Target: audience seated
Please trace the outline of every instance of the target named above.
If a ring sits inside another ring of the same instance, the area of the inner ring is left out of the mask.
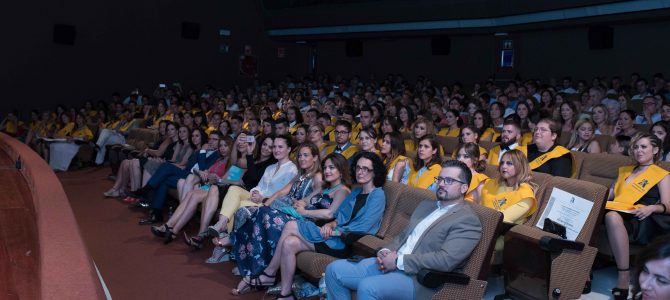
[[[610,210],[604,218],[620,277],[614,295],[621,296],[628,285],[628,241],[644,244],[667,230],[654,220],[665,218],[664,207],[670,204],[664,196],[666,174],[653,163],[670,160],[670,103],[664,88],[648,88],[640,76],[631,76],[632,85],[621,84],[621,79],[584,81],[564,80],[557,85],[539,80],[511,80],[504,86],[492,79],[469,90],[461,84],[436,86],[424,76],[412,83],[398,74],[382,80],[334,77],[323,75],[256,84],[247,89],[184,91],[177,87],[144,95],[136,91],[124,100],[118,94],[109,103],[88,101],[81,107],[58,106],[52,111],[33,111],[25,121],[16,111],[1,120],[0,131],[24,140],[57,170],[67,171],[71,161],[81,162],[80,146],[95,140],[95,164],[109,163],[116,177],[113,187],[103,194],[109,197],[127,196],[122,202],[151,206],[150,214],[141,224],[160,223],[169,193],[180,203],[168,222],[151,230],[170,242],[178,231],[184,231],[186,243],[198,249],[205,246],[204,241],[211,237],[215,247],[210,263],[226,261],[229,253],[236,259],[242,279],[236,292],[245,292],[268,285],[282,271],[282,295],[288,295],[297,251],[315,250],[345,256],[343,239],[331,237],[332,229],[358,231],[342,224],[352,215],[362,231],[375,233],[374,215],[381,212],[375,181],[383,179],[437,192],[463,185],[455,183],[444,185],[442,162],[448,156],[464,163],[472,177],[463,198],[499,210],[509,223],[523,223],[536,210],[535,189],[530,183],[530,170],[571,178],[591,153],[605,152],[633,157],[638,167],[621,168],[609,205],[628,205],[633,214]],[[355,181],[366,183],[349,194],[348,169],[342,164],[345,159],[354,170]],[[413,279],[415,269],[380,272],[380,277],[402,275],[395,279]],[[196,213],[201,202],[198,232],[191,236],[186,233],[191,216]],[[483,172],[485,162],[500,169],[500,178],[490,180]],[[628,178],[655,173],[659,183]],[[136,142],[137,131],[153,133],[151,140]],[[337,296],[361,285],[343,282]],[[640,184],[639,195],[630,198],[628,185]],[[388,252],[379,253],[380,266],[394,267],[386,262]],[[393,246],[407,257],[414,255],[402,249],[400,241]],[[360,193],[366,194],[368,201],[360,211]],[[364,293],[378,292],[371,283]],[[204,134],[209,134],[208,144],[203,145]],[[301,147],[292,147],[292,139],[289,133]],[[331,285],[338,275],[326,279]],[[210,224],[218,210],[218,221]],[[350,265],[340,260],[335,265]],[[426,292],[415,284],[416,291]]]
[[[337,257],[344,258],[349,255],[350,249],[345,241],[347,235],[353,232],[363,234],[375,234],[379,229],[385,206],[385,195],[381,188],[386,180],[386,170],[379,156],[368,152],[361,152],[354,157],[353,166],[355,182],[359,186],[353,189],[340,206],[335,214],[334,220],[323,225],[319,226],[312,221],[306,220],[288,221],[285,225],[276,247],[275,254],[266,268],[256,277],[244,277],[233,293],[239,294],[250,288],[261,288],[274,285],[278,282],[279,272],[281,270],[281,293],[278,299],[291,297],[295,298],[291,288],[295,271],[296,257],[297,253],[304,251],[314,251],[331,255]]]
[[[481,236],[481,225],[477,216],[463,198],[469,187],[471,175],[468,167],[460,161],[451,160],[443,164],[437,179],[437,200],[424,200],[413,212],[407,228],[377,253],[376,257],[365,259],[357,263],[345,260],[338,260],[330,264],[326,270],[326,283],[329,299],[351,299],[351,290],[356,291],[358,299],[429,299],[437,291],[418,284],[417,273],[423,269],[429,269],[446,272],[457,271],[478,243]]]

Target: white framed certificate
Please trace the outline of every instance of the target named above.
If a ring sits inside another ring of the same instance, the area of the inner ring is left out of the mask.
[[[593,206],[593,202],[562,190],[558,188],[554,187],[551,194],[546,207],[536,225],[539,228],[543,228],[545,219],[547,218],[566,227],[566,239],[574,241],[581,231],[590,213]]]

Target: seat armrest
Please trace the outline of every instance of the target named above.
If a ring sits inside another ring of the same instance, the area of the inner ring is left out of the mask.
[[[469,276],[465,274],[456,272],[443,272],[434,270],[426,269],[421,269],[417,274],[417,279],[419,283],[426,287],[431,288],[436,288],[445,283],[449,283],[461,285],[465,285],[469,284],[470,280]]]
[[[351,245],[355,244],[358,240],[365,236],[374,236],[380,239],[384,239],[383,238],[377,235],[372,235],[365,232],[347,232],[342,234],[342,238],[345,244],[347,245]]]
[[[548,236],[544,236],[539,239],[539,244],[542,249],[549,252],[560,252],[567,249],[567,250],[582,251],[584,248],[584,243],[580,242],[573,241],[565,239]]]

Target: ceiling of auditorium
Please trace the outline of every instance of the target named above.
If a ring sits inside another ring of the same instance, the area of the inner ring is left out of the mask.
[[[500,0],[260,0],[261,11],[267,29],[363,24],[429,21],[463,19],[489,18],[596,5],[623,1],[609,0],[566,0],[554,1]]]

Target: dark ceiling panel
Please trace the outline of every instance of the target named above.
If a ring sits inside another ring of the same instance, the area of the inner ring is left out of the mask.
[[[268,29],[362,24],[394,23],[401,22],[488,18],[552,10],[619,2],[615,0],[572,0],[550,1],[506,0],[260,0],[265,24]]]

